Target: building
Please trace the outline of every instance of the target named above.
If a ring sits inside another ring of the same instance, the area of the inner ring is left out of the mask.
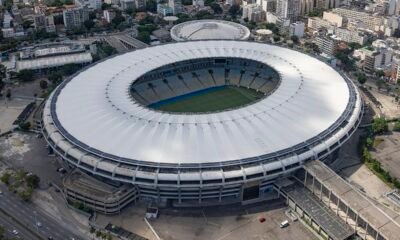
[[[103,11],[103,16],[105,20],[109,23],[111,23],[111,21],[115,18],[116,14],[115,10],[109,9]]]
[[[365,28],[372,31],[378,31],[380,28],[383,22],[383,18],[379,16],[375,16],[365,12],[343,8],[333,8],[332,12],[341,16],[345,18],[352,19],[356,19],[361,21],[365,24]]]
[[[265,12],[275,12],[276,10],[276,0],[258,0],[256,1],[257,5],[261,6],[262,10]]]
[[[338,150],[352,135],[361,121],[363,105],[357,89],[350,80],[325,63],[309,55],[272,45],[243,41],[208,40],[180,42],[150,47],[122,54],[98,63],[65,80],[49,97],[43,109],[42,133],[50,149],[69,166],[90,174],[106,181],[129,184],[136,189],[139,199],[151,201],[160,205],[185,206],[205,206],[236,203],[249,203],[278,197],[273,183],[293,173],[307,163],[319,159],[326,159]],[[195,112],[176,114],[154,109],[152,104],[164,99],[212,87],[237,85],[260,89],[266,95],[252,104],[240,105],[228,110],[214,111],[210,114],[200,114]],[[261,77],[254,77],[255,71],[261,71]]]
[[[204,0],[193,0],[192,3],[193,6],[201,8],[204,7]]]
[[[363,45],[365,44],[368,38],[364,33],[358,30],[351,30],[344,28],[334,28],[334,34],[342,41],[349,43],[353,42]]]
[[[309,30],[314,31],[318,31],[322,28],[328,29],[332,27],[332,24],[326,20],[321,19],[323,18],[315,17],[309,17],[307,26]]]
[[[64,26],[68,29],[70,29],[82,27],[82,26],[84,22],[85,21],[89,19],[89,13],[87,8],[74,8],[70,9],[67,9],[63,10],[63,14]]]
[[[139,9],[141,10],[146,8],[146,1],[144,0],[137,0],[133,1],[135,2],[135,9]]]
[[[75,4],[77,7],[88,8],[93,10],[97,10],[101,9],[102,1],[100,0],[75,0]]]
[[[342,27],[344,22],[344,21],[343,17],[337,14],[330,12],[324,11],[323,14],[323,20],[324,20],[328,21],[331,24],[337,27]]]
[[[254,22],[258,23],[266,20],[266,15],[265,11],[262,10],[262,7],[256,4],[249,4],[245,6],[243,6],[242,13],[242,19],[248,19],[248,21]]]
[[[125,11],[129,9],[134,9],[135,7],[135,1],[133,0],[120,0],[120,2],[121,10]]]
[[[337,50],[339,41],[329,36],[318,36],[315,38],[315,42],[321,52],[326,54],[330,56],[334,56],[336,51]]]
[[[105,3],[117,6],[118,5],[119,7],[120,3],[120,0],[104,0],[104,4]]]
[[[240,24],[228,21],[220,20],[211,20],[195,20],[182,23],[178,24],[171,28],[170,32],[172,40],[179,41],[195,40],[218,39],[244,40],[247,40],[250,36],[250,30],[246,27]]]
[[[46,29],[46,18],[44,14],[39,14],[35,15],[33,19],[34,21],[33,20],[34,27],[36,31]]]
[[[168,16],[173,15],[173,9],[166,4],[157,4],[157,13],[163,16]]]
[[[294,22],[296,23],[291,23],[289,27],[289,36],[296,36],[300,38],[302,38],[304,35],[305,26],[304,22]]]
[[[40,44],[35,46],[29,47],[22,49],[19,53],[19,60],[16,61],[16,71],[18,72],[22,70],[31,70],[35,71],[39,73],[49,71],[47,70],[52,69],[68,64],[72,64],[87,65],[91,63],[93,59],[89,51],[86,50],[84,46],[75,44],[55,43],[49,44]]]
[[[70,205],[80,204],[87,208],[100,213],[108,215],[119,214],[123,208],[134,202],[138,199],[138,193],[136,189],[124,184],[122,185],[111,185],[91,177],[80,171],[74,171],[63,180],[64,195]]]
[[[291,23],[297,21],[299,16],[300,16],[300,0],[277,0],[276,11],[277,16],[281,18],[288,19],[289,19]]]
[[[182,0],[168,0],[168,6],[172,9],[173,13],[173,15],[177,15],[175,14],[182,12]]]

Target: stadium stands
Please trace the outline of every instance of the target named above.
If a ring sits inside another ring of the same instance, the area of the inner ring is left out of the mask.
[[[177,97],[202,90],[222,86],[234,86],[243,87],[263,92],[265,95],[269,95],[279,83],[279,76],[277,72],[270,67],[262,64],[253,60],[244,61],[240,59],[231,58],[227,59],[221,59],[207,58],[189,61],[179,62],[156,69],[142,76],[139,81],[135,81],[131,88],[131,93],[133,97],[146,106]],[[142,93],[139,96],[138,92]]]

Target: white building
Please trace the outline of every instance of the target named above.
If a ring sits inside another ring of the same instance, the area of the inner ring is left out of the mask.
[[[107,9],[103,11],[103,16],[105,20],[109,23],[111,23],[111,21],[115,18],[116,14],[117,13],[113,10],[112,10]]]
[[[87,8],[73,8],[71,9],[66,9],[63,11],[63,15],[64,25],[67,29],[73,29],[71,28],[81,27],[84,22],[85,21],[89,19],[89,15],[88,10]]]
[[[296,23],[291,23],[289,27],[289,36],[296,36],[300,38],[302,38],[304,35],[305,26],[304,22],[294,22]]]
[[[204,7],[204,0],[193,0],[192,3],[193,6],[200,7]]]
[[[181,12],[182,12],[182,0],[168,0],[168,6],[172,9],[173,13],[173,15],[175,15]]]
[[[275,12],[276,10],[276,2],[278,1],[274,0],[258,0],[256,1],[257,5],[261,6],[262,10],[266,12]]]
[[[244,5],[243,10],[242,19],[247,19],[250,21],[254,22],[258,22],[265,21],[266,19],[266,15],[265,11],[262,10],[262,7],[256,4],[249,4],[245,6]]]
[[[330,12],[324,11],[323,14],[323,20],[325,20],[329,22],[329,23],[334,25],[338,27],[342,27],[343,25],[343,17],[337,14]]]
[[[289,22],[293,22],[297,21],[297,20],[300,15],[300,0],[277,0],[276,13],[278,17],[288,19],[291,21]]]

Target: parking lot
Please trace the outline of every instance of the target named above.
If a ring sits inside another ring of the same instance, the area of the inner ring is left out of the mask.
[[[281,200],[273,202],[261,203],[254,206],[246,207],[239,206],[221,207],[214,207],[203,209],[161,210],[159,218],[151,221],[152,226],[161,238],[165,240],[180,239],[214,239],[219,240],[228,239],[233,240],[238,239],[261,239],[265,240],[288,239],[317,239],[311,232],[302,225],[299,221],[295,222],[291,221],[285,214],[286,207]],[[285,220],[289,220],[289,226],[285,228],[280,228],[280,223]]]

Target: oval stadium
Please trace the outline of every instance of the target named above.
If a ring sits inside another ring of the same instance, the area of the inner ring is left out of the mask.
[[[69,165],[104,180],[130,184],[137,189],[140,198],[179,205],[206,204],[225,204],[267,198],[272,194],[272,183],[277,179],[290,174],[309,161],[328,158],[347,141],[358,126],[362,115],[362,101],[355,87],[349,79],[325,63],[311,56],[289,49],[260,43],[225,40],[210,40],[172,43],[143,49],[116,56],[89,66],[66,80],[54,91],[46,103],[43,113],[43,133],[49,146]]]
[[[228,21],[220,20],[209,19],[205,20],[197,20],[189,21],[178,24],[171,28],[170,33],[172,39],[176,41],[199,40],[219,40],[223,39],[230,40],[245,40],[249,39],[250,35],[250,30],[245,26],[238,23]]]

